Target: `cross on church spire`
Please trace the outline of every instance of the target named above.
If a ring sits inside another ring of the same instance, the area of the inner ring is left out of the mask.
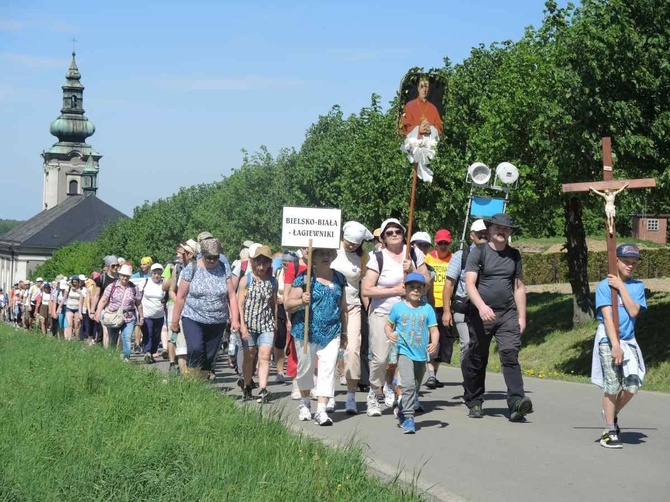
[[[77,41],[74,35],[73,34],[72,41],[72,47],[73,45],[72,53],[73,58],[76,54],[76,49],[75,45]]]

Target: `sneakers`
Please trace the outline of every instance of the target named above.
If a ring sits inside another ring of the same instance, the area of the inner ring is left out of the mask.
[[[282,384],[286,382],[284,375],[283,375],[279,373],[275,376],[275,383]]]
[[[314,417],[314,420],[317,425],[322,426],[331,426],[333,423],[332,419],[329,417],[327,412],[325,411],[317,411],[317,412]]]
[[[250,386],[246,386],[243,390],[243,401],[248,401],[252,400],[252,389]]]
[[[343,375],[339,377],[339,382],[341,386],[345,386],[347,385],[347,381],[345,376]]]
[[[416,430],[415,427],[415,423],[413,418],[406,418],[400,427],[402,428],[404,434],[415,434]]]
[[[475,405],[470,408],[468,416],[470,418],[483,418],[484,416],[483,412],[482,407],[481,405]]]
[[[335,412],[336,407],[336,403],[334,398],[330,397],[332,398],[329,398],[327,403],[326,406],[326,413],[331,413]]]
[[[430,377],[426,380],[425,385],[428,389],[433,389],[437,388],[437,379],[434,377]]]
[[[393,388],[388,386],[385,384],[383,388],[384,399],[384,403],[387,408],[392,408],[395,403],[396,397],[395,392]]]
[[[147,352],[144,356],[144,362],[147,364],[151,364],[156,362],[152,354]]]
[[[179,372],[179,368],[177,364],[178,363],[170,363],[169,368],[169,373],[174,374],[178,374]]]
[[[378,417],[382,415],[380,406],[378,402],[375,394],[370,394],[369,392],[367,400],[367,415],[370,417]]]
[[[347,415],[356,415],[358,412],[356,403],[355,398],[351,399],[347,399],[345,406],[345,411]]]
[[[265,388],[264,388],[259,391],[257,399],[257,403],[261,403],[263,404],[269,402],[271,399],[271,395],[267,389]]]
[[[515,403],[512,409],[510,416],[510,421],[515,422],[520,422],[524,420],[525,415],[533,413],[532,402],[527,396],[525,396]]]
[[[298,408],[299,413],[298,414],[298,419],[301,421],[308,421],[312,419],[312,415],[310,409],[305,404],[301,402]]]
[[[299,389],[294,389],[291,394],[291,399],[294,400],[300,400],[301,398],[301,393]]]
[[[603,434],[603,436],[600,441],[601,446],[612,449],[620,449],[624,447],[616,431],[608,431]]]

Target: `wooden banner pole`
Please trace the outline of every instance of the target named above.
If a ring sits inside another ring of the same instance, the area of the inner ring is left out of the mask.
[[[409,211],[409,219],[407,229],[407,242],[405,255],[405,259],[409,259],[410,255],[410,248],[411,244],[410,241],[412,233],[413,225],[414,208],[415,202],[416,192],[418,173],[418,164],[414,163],[411,195]]]
[[[307,270],[306,285],[305,292],[309,294],[311,293],[312,260],[312,249],[313,242],[311,237],[308,242],[308,251]],[[304,338],[303,350],[303,354],[307,354],[307,345],[309,341],[309,327],[310,309],[311,302],[306,306],[305,315]]]

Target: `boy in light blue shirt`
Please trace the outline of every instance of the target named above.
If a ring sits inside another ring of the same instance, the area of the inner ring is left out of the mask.
[[[600,282],[596,290],[596,316],[600,322],[595,336],[592,369],[592,382],[600,386],[604,390],[603,411],[606,428],[599,443],[604,447],[618,449],[622,448],[617,414],[628,404],[642,384],[645,372],[644,362],[639,346],[636,341],[634,329],[637,315],[647,308],[643,282],[632,279],[632,275],[640,260],[640,252],[637,246],[630,244],[622,244],[616,249],[617,261],[617,274],[609,274],[607,278]],[[610,287],[617,291],[617,310],[619,319],[618,334],[614,324],[611,292]]]
[[[398,369],[402,391],[401,401],[398,408],[398,418],[400,426],[405,434],[415,434],[414,407],[418,397],[418,391],[425,372],[426,363],[437,351],[439,336],[436,317],[433,307],[421,300],[427,283],[422,273],[412,272],[405,277],[405,299],[392,307],[385,329],[386,336],[391,343],[397,343],[398,359]]]

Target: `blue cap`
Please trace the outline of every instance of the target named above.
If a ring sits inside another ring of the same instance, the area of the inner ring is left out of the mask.
[[[640,250],[636,245],[632,244],[623,244],[618,246],[616,250],[616,256],[619,257],[636,258],[640,258]]]
[[[405,278],[404,283],[407,284],[413,282],[417,282],[421,284],[426,284],[426,281],[424,275],[418,272],[413,272],[408,274]]]

